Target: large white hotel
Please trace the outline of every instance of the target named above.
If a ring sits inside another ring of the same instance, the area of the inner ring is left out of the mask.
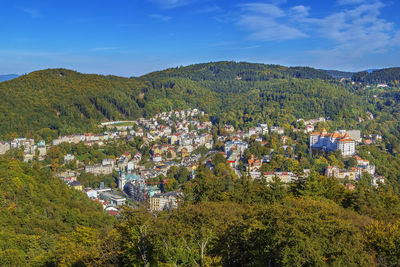
[[[315,132],[310,135],[310,148],[322,149],[326,151],[326,152],[340,150],[343,157],[344,156],[351,156],[355,155],[355,141],[349,137],[347,133],[336,132],[332,133],[327,133],[325,128],[321,133]]]

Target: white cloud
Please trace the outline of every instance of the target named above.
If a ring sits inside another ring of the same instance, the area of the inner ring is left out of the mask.
[[[161,8],[166,9],[170,9],[188,5],[193,3],[197,1],[198,0],[149,0],[152,2],[156,4]]]
[[[387,56],[394,49],[398,49],[400,45],[400,32],[396,29],[395,24],[382,17],[381,10],[386,5],[381,1],[363,1],[363,3],[337,11],[323,18],[305,18],[301,21],[308,24],[310,28],[316,29],[311,33],[319,38],[323,38],[327,40],[325,45],[326,49],[315,49],[308,52],[316,65],[321,65],[333,67],[338,66],[349,69],[354,69],[355,65],[359,66],[371,59],[375,65],[377,59]]]
[[[249,37],[253,40],[269,41],[289,40],[308,36],[299,30],[293,27],[288,26],[284,24],[281,24],[271,18],[258,15],[253,15],[249,16],[242,16],[237,24],[251,32]]]
[[[376,0],[342,0],[337,2],[341,4],[355,5],[344,7],[337,6],[338,10],[327,15],[321,18],[313,17],[310,12],[310,8],[302,5],[293,6],[283,9],[278,5],[262,3],[247,3],[239,6],[241,14],[237,20],[237,24],[242,29],[248,32],[248,37],[253,40],[264,41],[279,41],[310,37],[327,40],[323,47],[329,47],[322,49],[315,49],[309,53],[319,58],[331,59],[337,61],[347,61],[361,58],[366,55],[384,53],[390,49],[400,45],[400,31],[398,31],[393,23],[382,17],[381,10],[385,5],[382,1]]]
[[[339,49],[343,51],[352,51],[353,55],[360,55],[367,52],[381,52],[391,46],[391,42],[394,37],[394,24],[380,17],[380,9],[384,7],[383,3],[379,2],[371,4],[363,4],[351,9],[332,14],[322,19],[311,19],[310,22],[318,28],[318,33],[337,44],[335,49]]]
[[[248,3],[239,5],[242,13],[237,22],[237,25],[250,33],[249,38],[253,40],[268,41],[273,41],[288,40],[306,37],[307,35],[293,25],[290,21],[286,19],[289,14],[287,13],[278,6],[274,4],[264,3]],[[306,8],[302,6],[296,6],[293,11],[298,15],[298,14],[307,12]]]
[[[353,5],[360,4],[366,1],[364,0],[338,0],[337,3],[339,5]]]
[[[244,11],[254,13],[262,14],[267,15],[273,17],[281,17],[285,15],[284,11],[276,5],[264,3],[248,3],[246,4],[241,4],[240,6]]]
[[[302,5],[298,5],[290,8],[290,15],[298,18],[305,17],[307,17],[309,14],[309,9],[311,8]]]

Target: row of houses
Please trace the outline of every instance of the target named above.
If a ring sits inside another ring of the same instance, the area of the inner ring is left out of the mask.
[[[33,158],[37,155],[39,160],[43,159],[47,152],[46,144],[44,140],[38,141],[40,142],[35,143],[34,139],[24,138],[16,138],[9,142],[0,141],[0,155],[5,154],[8,150],[13,149],[22,149],[24,154],[24,161],[29,162],[27,161],[33,160]]]
[[[341,169],[337,166],[328,166],[324,174],[329,177],[335,177],[340,179],[359,180],[365,172],[373,177],[371,183],[376,187],[379,183],[384,184],[386,180],[382,176],[376,175],[375,170],[375,165],[370,164],[368,160],[363,159],[358,156],[354,156],[357,162],[357,166],[349,169]]]

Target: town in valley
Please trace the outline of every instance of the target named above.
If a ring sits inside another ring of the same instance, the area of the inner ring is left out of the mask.
[[[352,190],[364,174],[372,176],[371,185],[378,186],[385,183],[385,178],[376,173],[374,165],[357,155],[357,145],[371,145],[383,141],[379,134],[363,136],[360,130],[337,130],[329,134],[325,128],[317,131],[328,119],[322,118],[308,120],[298,119],[296,124],[288,128],[261,123],[244,131],[227,124],[218,127],[208,120],[208,115],[198,109],[161,112],[149,120],[144,118],[133,121],[114,121],[101,123],[98,127],[105,132],[98,134],[88,133],[64,136],[60,136],[47,144],[44,140],[36,141],[30,138],[16,138],[9,142],[0,141],[0,154],[13,152],[23,157],[24,162],[47,161],[54,171],[54,177],[62,180],[73,189],[85,192],[92,200],[100,202],[105,210],[112,215],[118,215],[120,208],[125,205],[133,207],[144,206],[150,210],[157,211],[175,209],[184,198],[184,194],[180,189],[181,184],[187,180],[196,179],[196,170],[200,165],[210,169],[215,167],[213,157],[217,154],[222,155],[239,177],[248,176],[252,179],[264,179],[267,183],[277,179],[288,185],[306,177],[311,173],[309,168],[301,169],[298,163],[296,149],[300,149],[300,139],[307,140],[307,153],[324,153],[340,157],[347,162],[351,162],[351,166],[330,163],[321,171],[324,176],[339,178],[348,189]],[[108,156],[104,151],[104,147],[134,142],[133,147],[119,155]],[[80,178],[90,175],[96,177],[97,183],[83,182]],[[95,157],[87,154],[87,149],[78,149],[83,146],[101,152]],[[69,149],[72,153],[63,154],[58,147],[70,144]],[[288,164],[273,168],[279,160]]]

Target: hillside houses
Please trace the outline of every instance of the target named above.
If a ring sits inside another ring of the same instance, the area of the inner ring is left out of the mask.
[[[41,140],[35,144],[35,143],[34,139],[24,138],[16,138],[9,142],[0,141],[0,155],[4,154],[8,151],[12,149],[20,149],[23,151],[24,155],[24,160],[25,162],[32,161],[36,155],[38,156],[38,160],[43,160],[47,152],[47,149],[45,141]]]
[[[88,173],[92,173],[95,175],[104,175],[111,174],[114,169],[114,160],[112,159],[103,159],[102,163],[100,164],[89,165],[85,166],[85,172]]]
[[[249,147],[248,143],[240,140],[236,140],[232,141],[227,141],[224,145],[224,152],[229,156],[231,155],[233,151],[237,151],[239,155],[240,154],[241,154]]]
[[[231,125],[214,125],[205,118],[200,118],[202,112],[190,110],[164,112],[156,115],[152,118],[142,118],[135,121],[102,124],[108,128],[103,134],[82,134],[61,136],[51,142],[51,146],[59,145],[65,142],[80,145],[62,146],[60,150],[70,149],[59,154],[62,159],[54,164],[58,170],[57,177],[69,184],[86,181],[84,176],[80,181],[79,174],[85,172],[98,176],[109,175],[103,179],[111,187],[115,186],[110,175],[114,171],[118,173],[118,189],[120,193],[137,201],[147,201],[150,209],[158,211],[175,207],[180,193],[172,194],[162,193],[163,185],[172,174],[167,172],[174,166],[185,173],[186,179],[194,179],[203,166],[209,169],[217,168],[212,161],[213,155],[222,154],[237,176],[249,175],[254,179],[264,179],[268,182],[273,182],[276,176],[284,183],[290,183],[297,180],[302,170],[295,164],[299,164],[301,158],[295,149],[304,149],[302,157],[313,151],[309,148],[324,150],[328,152],[340,150],[343,156],[349,158],[355,155],[355,145],[361,141],[361,132],[357,130],[328,133],[325,129],[321,132],[315,133],[314,128],[321,129],[319,122],[325,122],[324,118],[306,121],[304,129],[297,129],[293,127],[303,128],[303,124],[295,123],[289,127],[274,126],[270,128],[267,123],[256,123],[242,129],[236,129]],[[325,174],[329,177],[347,178],[351,180],[358,180],[364,172],[372,174],[376,184],[382,183],[383,178],[375,175],[375,167],[361,158],[357,158],[357,166],[345,170],[332,165],[328,167]],[[23,149],[27,160],[32,160],[39,149],[44,149],[39,155],[45,155],[46,144],[37,144],[31,139],[20,138],[9,142],[0,142],[0,155],[13,147]],[[116,203],[112,208],[122,204],[122,200],[103,197],[102,203],[110,209],[112,201]],[[98,202],[101,194],[97,189],[84,189],[88,196]],[[76,169],[77,171],[59,172],[67,168]],[[52,168],[52,158],[45,162]],[[60,167],[56,164],[66,164],[70,162],[75,163]],[[308,148],[306,143],[308,136],[310,143]],[[225,160],[218,155],[219,160]],[[301,168],[311,168],[302,165]],[[327,158],[325,153],[320,154]],[[264,170],[275,170],[269,172]]]
[[[328,177],[334,177],[342,179],[356,180],[360,180],[363,174],[365,173],[369,174],[373,177],[379,177],[375,175],[375,165],[371,165],[369,161],[361,158],[358,156],[354,156],[357,162],[357,166],[349,169],[341,169],[337,166],[328,166],[324,174]],[[381,178],[376,179],[380,181]]]

